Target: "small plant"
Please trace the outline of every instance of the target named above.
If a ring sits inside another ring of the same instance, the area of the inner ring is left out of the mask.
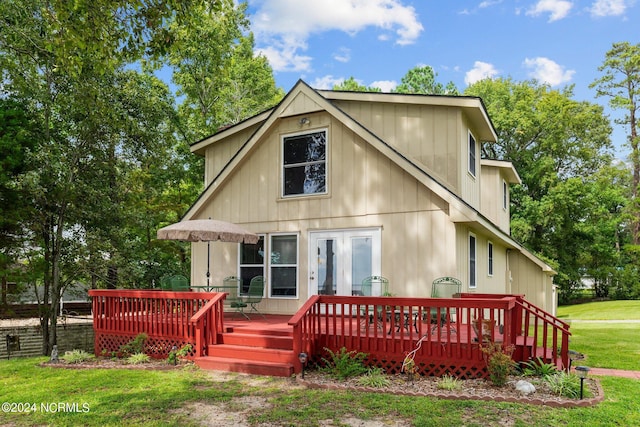
[[[555,394],[569,398],[576,399],[580,397],[580,379],[574,374],[567,373],[563,371],[559,371],[555,374],[545,378],[545,382],[549,385],[551,391]],[[587,391],[586,395],[589,395],[588,390]]]
[[[125,356],[129,356],[138,353],[144,353],[144,345],[148,337],[147,333],[139,333],[134,339],[130,341],[126,344],[120,346],[120,353]]]
[[[457,391],[462,389],[462,385],[459,379],[456,378],[451,375],[447,374],[440,378],[437,382],[437,388],[439,389],[451,391]]]
[[[407,380],[409,381],[413,381],[418,373],[418,368],[416,364],[414,359],[408,356],[406,356],[403,362],[402,369],[406,374],[407,376]]]
[[[528,376],[532,376],[545,378],[554,375],[558,372],[557,368],[554,364],[548,363],[544,363],[541,358],[537,358],[528,362],[524,362],[522,366],[522,371],[523,375]]]
[[[178,361],[183,359],[187,357],[193,348],[191,344],[187,344],[178,349],[174,345],[174,347],[170,352],[167,359],[167,363],[170,364],[176,365]]]
[[[126,362],[130,364],[141,364],[148,363],[150,360],[150,356],[144,353],[136,353],[126,358]]]
[[[373,367],[368,370],[363,376],[359,377],[357,381],[359,385],[366,387],[382,388],[387,386],[390,384],[390,380],[382,368],[377,367]]]
[[[71,351],[67,351],[62,358],[65,362],[72,364],[76,364],[81,363],[94,358],[95,356],[83,350],[73,350]]]
[[[349,351],[343,346],[338,352],[334,352],[325,347],[324,350],[329,353],[330,359],[322,358],[322,360],[325,364],[325,367],[321,369],[330,375],[339,379],[343,379],[364,374],[367,370],[364,364],[364,361],[368,355],[365,353],[353,351]]]
[[[193,348],[191,344],[187,344],[183,346],[176,352],[177,357],[179,358],[183,358],[187,357],[192,350],[192,348]]]
[[[485,356],[490,380],[496,386],[501,387],[505,385],[508,377],[513,371],[516,365],[511,356],[512,356],[514,350],[514,346],[504,346],[500,343],[492,342],[485,346],[481,345],[480,349]]]

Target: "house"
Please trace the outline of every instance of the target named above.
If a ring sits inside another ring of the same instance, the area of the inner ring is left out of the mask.
[[[264,275],[267,287],[260,308],[263,313],[293,314],[313,295],[356,295],[364,277],[381,274],[390,280],[389,293],[404,297],[429,297],[434,278],[453,275],[463,281],[463,293],[524,295],[532,303],[555,315],[554,270],[511,238],[509,226],[509,185],[521,182],[517,172],[509,162],[481,159],[480,143],[495,143],[497,136],[481,99],[474,97],[343,92],[315,90],[300,80],[277,106],[193,144],[190,151],[205,158],[205,189],[183,219],[213,218],[233,222],[260,235],[258,245],[212,242],[210,263],[212,283],[221,283],[227,275],[241,276],[244,286],[256,275]],[[204,284],[207,268],[207,243],[192,243],[192,285]]]

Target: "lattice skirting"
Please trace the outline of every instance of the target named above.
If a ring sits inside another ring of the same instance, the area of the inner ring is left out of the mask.
[[[465,379],[488,378],[488,373],[486,369],[486,365],[483,360],[473,361],[440,361],[424,359],[417,355],[415,360],[419,375],[441,377],[445,375],[449,375],[461,379]],[[382,355],[377,355],[372,353],[365,359],[365,363],[369,366],[382,368],[388,374],[401,374],[404,359],[397,359]],[[325,364],[323,359],[330,360],[330,356],[328,353],[312,358],[311,362],[322,366]]]
[[[192,349],[188,356],[194,356],[195,352],[195,343],[187,340],[174,338],[159,337],[149,336],[145,343],[144,352],[151,357],[160,359],[168,357],[173,348],[179,349],[185,345],[191,344]],[[94,350],[96,355],[110,354],[119,354],[121,346],[125,345],[135,338],[136,334],[110,334],[95,332],[95,345]]]

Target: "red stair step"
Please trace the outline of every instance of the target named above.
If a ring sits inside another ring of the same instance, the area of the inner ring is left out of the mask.
[[[279,335],[255,334],[236,333],[223,334],[222,343],[225,344],[252,347],[260,347],[274,349],[292,350],[293,346],[293,339],[291,336]]]
[[[195,358],[195,363],[202,369],[216,370],[230,372],[236,372],[257,375],[285,377],[290,377],[294,372],[294,366],[290,363],[282,363],[222,357],[205,356],[200,358]]]

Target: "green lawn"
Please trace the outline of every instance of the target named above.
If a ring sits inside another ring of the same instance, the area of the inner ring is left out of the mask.
[[[316,426],[325,425],[346,426],[345,419],[352,417],[363,420],[377,420],[389,425],[398,420],[414,426],[431,426],[454,425],[477,426],[512,425],[532,427],[553,425],[580,426],[640,425],[640,381],[603,376],[600,380],[605,392],[605,401],[594,407],[563,409],[532,405],[482,402],[465,400],[456,401],[385,394],[283,387],[290,379],[267,378],[249,385],[236,379],[222,383],[214,381],[206,372],[192,369],[163,371],[86,369],[62,369],[37,366],[44,358],[0,360],[0,402],[35,404],[35,410],[28,413],[0,412],[0,425],[24,426],[41,425],[68,426],[191,426],[200,425],[189,415],[194,405],[228,405],[233,410],[246,410],[250,425],[291,426]],[[615,315],[606,311],[627,312],[626,318],[639,318],[640,302],[591,303],[586,311],[583,306],[562,307],[560,312],[571,324],[572,337],[571,348],[586,354],[584,365],[628,369],[640,369],[640,324],[580,321],[577,313],[597,311],[605,319],[615,319]],[[59,402],[70,405],[74,412],[45,412],[41,406]],[[256,407],[247,403],[261,401]]]
[[[564,320],[640,320],[640,301],[625,301],[615,301],[595,302],[565,306],[558,307],[558,316]]]
[[[602,381],[606,397],[605,401],[595,407],[563,409],[532,405],[482,402],[463,400],[457,401],[385,394],[281,387],[292,379],[266,378],[249,385],[236,379],[222,383],[214,381],[204,372],[196,370],[154,371],[114,369],[63,369],[37,366],[43,358],[0,361],[0,401],[5,402],[35,403],[38,407],[30,413],[14,413],[0,412],[0,425],[30,426],[35,425],[76,426],[194,426],[198,423],[188,415],[194,404],[219,406],[224,405],[235,411],[247,410],[251,425],[290,426],[315,426],[326,425],[345,426],[344,420],[350,417],[366,420],[379,420],[388,425],[397,420],[416,426],[464,425],[469,426],[513,425],[518,426],[546,426],[553,425],[578,426],[640,425],[640,381],[606,377]],[[46,413],[39,405],[58,402],[76,404],[82,411]],[[248,402],[262,402],[254,406]]]
[[[629,320],[636,321],[640,320],[640,301],[607,301],[559,307],[558,311],[559,317],[571,324],[570,330],[572,334],[570,341],[570,349],[583,353],[588,357],[579,364],[593,367],[640,370],[640,322],[626,322]]]

